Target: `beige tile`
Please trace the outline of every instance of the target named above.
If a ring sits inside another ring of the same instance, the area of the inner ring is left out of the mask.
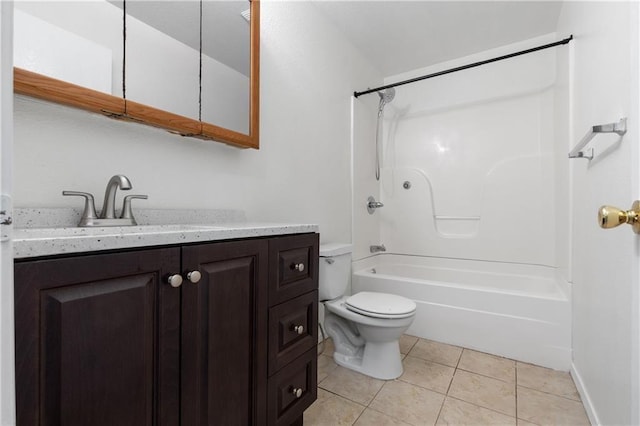
[[[516,418],[509,416],[459,400],[447,397],[445,401],[436,425],[467,425],[471,426],[480,425],[495,425],[516,426]]]
[[[516,413],[515,384],[505,382],[488,377],[457,369],[448,393],[449,396],[477,405],[500,412],[509,416],[515,416]]]
[[[515,383],[516,375],[516,362],[512,360],[468,349],[464,349],[462,355],[458,364],[458,368],[471,372],[491,377],[512,383]]]
[[[402,335],[399,340],[399,342],[400,350],[401,354],[408,354],[410,350],[411,350],[418,340],[418,338],[414,336],[406,335]]]
[[[521,419],[517,419],[517,426],[540,426],[533,423],[531,423]]]
[[[403,381],[423,387],[441,393],[446,394],[454,374],[455,368],[417,358],[408,355],[403,361],[404,373],[399,379]]]
[[[462,352],[462,348],[433,341],[421,339],[419,339],[411,350],[408,355],[419,358],[438,363],[453,367],[456,367],[459,359]]]
[[[403,421],[412,425],[434,425],[441,407],[444,399],[444,395],[407,383],[400,381],[387,381],[381,390],[369,406],[369,408],[379,411],[393,418]]]
[[[367,408],[358,419],[354,425],[355,426],[408,426],[409,424],[374,410]]]
[[[519,386],[517,387],[518,397],[518,418],[541,425],[570,425],[574,426],[583,425],[591,425],[581,402]]]
[[[335,346],[333,340],[330,338],[326,338],[324,341],[319,344],[322,350],[322,345],[324,345],[324,349],[322,353],[323,355],[332,356],[333,356],[334,350],[335,350]]]
[[[367,406],[372,400],[384,384],[383,380],[376,379],[339,366],[337,366],[319,385],[323,389],[332,392],[356,402]]]
[[[318,388],[318,398],[304,413],[304,422],[305,426],[349,426],[353,424],[363,411],[365,407]]]
[[[318,356],[318,384],[323,380],[328,377],[328,375],[336,369],[337,365],[334,361],[332,356],[328,356],[323,354]]]
[[[529,388],[580,401],[580,397],[573,381],[569,373],[557,371],[550,369],[529,364],[517,362],[517,382],[518,386],[523,386]]]

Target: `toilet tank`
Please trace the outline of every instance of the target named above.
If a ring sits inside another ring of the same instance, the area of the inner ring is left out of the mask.
[[[321,244],[319,250],[320,257],[319,268],[319,300],[321,301],[334,299],[340,297],[346,293],[350,281],[351,273],[351,256],[352,248],[351,244],[341,243],[333,243],[329,244]]]

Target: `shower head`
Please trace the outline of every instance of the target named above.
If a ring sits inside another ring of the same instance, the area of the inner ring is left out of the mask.
[[[383,114],[384,108],[385,105],[393,100],[395,96],[395,89],[393,87],[380,91],[377,92],[380,98],[378,114],[378,118],[379,117]]]
[[[395,90],[393,87],[386,89],[383,91],[379,91],[377,92],[380,97],[381,101],[381,102],[385,103],[385,104],[390,102],[394,99],[395,95]]]

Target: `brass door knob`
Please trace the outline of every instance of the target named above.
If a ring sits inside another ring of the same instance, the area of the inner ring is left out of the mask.
[[[604,229],[609,229],[625,223],[632,225],[633,232],[640,235],[640,222],[639,218],[640,214],[640,201],[635,200],[630,210],[626,211],[615,207],[606,205],[601,207],[598,212],[598,219],[600,227]]]

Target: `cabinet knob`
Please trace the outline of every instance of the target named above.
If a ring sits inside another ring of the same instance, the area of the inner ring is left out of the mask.
[[[167,281],[172,287],[177,288],[181,286],[183,281],[182,275],[178,274],[174,274],[169,276],[168,275]]]
[[[304,391],[300,388],[294,388],[296,387],[292,388],[292,393],[296,398],[300,398],[302,396],[303,392]]]
[[[293,331],[300,335],[304,333],[304,326],[302,325],[294,325],[293,327]]]
[[[201,279],[201,274],[200,272],[196,270],[197,271],[192,271],[187,273],[187,278],[190,282],[194,283],[198,283]]]
[[[291,265],[291,269],[296,270],[294,271],[302,272],[305,270],[305,266],[304,263],[296,263],[298,264],[293,264]]]

